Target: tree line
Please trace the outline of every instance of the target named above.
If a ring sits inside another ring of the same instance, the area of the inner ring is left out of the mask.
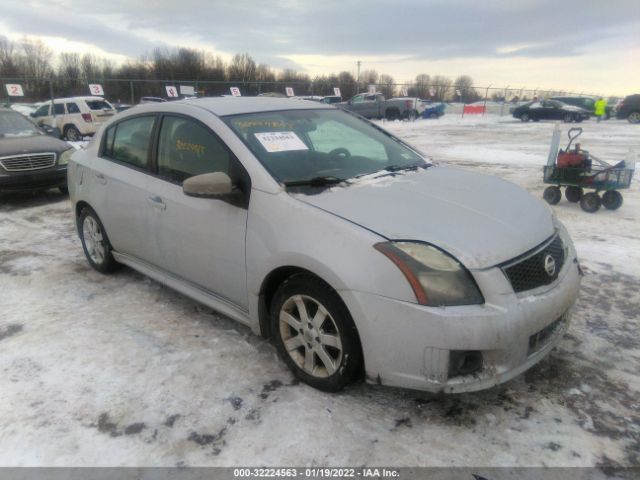
[[[343,98],[347,99],[359,92],[367,90],[368,85],[375,85],[378,91],[389,97],[401,94],[404,87],[409,95],[436,101],[457,100],[472,102],[482,98],[473,87],[473,80],[467,75],[461,75],[455,81],[440,75],[419,74],[412,83],[399,85],[390,74],[379,74],[374,70],[364,70],[357,80],[350,71],[313,76],[290,69],[278,71],[266,64],[258,63],[247,53],[235,54],[228,63],[218,55],[189,48],[159,48],[134,60],[130,60],[118,65],[111,61],[91,54],[60,53],[55,63],[53,53],[42,41],[27,39],[16,43],[0,36],[0,78],[20,80],[29,98],[35,100],[47,98],[52,94],[56,97],[88,94],[87,83],[102,83],[108,99],[137,102],[141,96],[165,96],[164,84],[196,83],[199,93],[207,96],[229,94],[229,86],[239,86],[244,96],[272,92],[284,93],[286,85],[293,87],[296,95],[333,95],[333,87],[339,87]]]

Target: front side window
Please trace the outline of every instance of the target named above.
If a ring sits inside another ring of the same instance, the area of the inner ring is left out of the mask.
[[[155,117],[153,116],[145,116],[141,117],[137,117],[122,121],[110,127],[105,134],[105,143],[103,147],[103,154],[108,157],[140,168],[146,168],[150,139]]]
[[[365,95],[361,94],[353,97],[352,102],[353,103],[362,103],[364,100],[364,96]]]
[[[301,110],[269,112],[229,116],[224,119],[227,123],[252,151],[274,178],[283,183],[304,181],[320,177],[329,177],[337,179],[346,179],[387,169],[391,170],[426,165],[425,160],[393,136],[354,116],[338,110]]]
[[[158,150],[158,174],[172,182],[181,184],[187,178],[204,173],[223,172],[234,178],[231,169],[231,155],[220,139],[204,126],[192,120],[182,117],[165,116],[160,131]]]

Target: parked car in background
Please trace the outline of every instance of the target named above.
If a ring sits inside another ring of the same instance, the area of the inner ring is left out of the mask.
[[[140,104],[155,103],[161,103],[169,101],[163,98],[159,97],[143,96],[145,97],[141,97],[139,102]]]
[[[15,111],[16,111],[27,117],[36,110],[39,106],[39,104],[33,103],[11,103],[8,107]]]
[[[327,104],[331,104],[338,103],[342,102],[342,97],[337,95],[332,95],[330,96],[326,96],[322,98],[321,102]]]
[[[443,103],[439,102],[434,103],[433,101],[429,100],[421,100],[424,107],[424,110],[422,114],[422,118],[428,118],[435,119],[439,118],[444,115],[447,106]]]
[[[566,104],[571,105],[582,108],[593,114],[595,109],[595,102],[598,98],[579,96],[558,96],[554,97],[551,97],[550,100],[556,100]],[[607,105],[605,110],[605,114],[604,119],[608,119],[612,116],[613,106]]]
[[[40,189],[58,187],[63,193],[67,193],[67,164],[73,149],[68,143],[48,135],[27,118],[19,113],[9,109],[0,108],[0,191]]]
[[[421,115],[425,108],[420,99],[416,98],[403,97],[393,98],[387,100],[383,94],[379,93],[372,94],[366,93],[356,95],[346,102],[335,103],[335,106],[346,110],[352,111],[366,118],[385,118],[389,120],[407,118],[411,118],[415,119]]]
[[[625,97],[617,106],[616,109],[616,118],[621,119],[627,119],[629,123],[636,124],[640,124],[640,94],[636,94]]]
[[[116,108],[103,98],[94,96],[74,97],[54,99],[53,105],[51,101],[42,103],[35,112],[29,114],[38,125],[46,125],[59,129],[64,139],[71,141],[79,141],[85,136],[92,136],[103,123],[117,113]]]
[[[535,121],[544,120],[562,120],[567,123],[572,122],[581,122],[586,119],[590,118],[590,112],[582,108],[571,105],[567,105],[556,100],[542,100],[527,103],[513,109],[513,117],[517,118],[524,122],[531,120]]]
[[[113,105],[117,112],[119,112],[132,108],[133,105],[121,103],[114,103]]]
[[[370,382],[433,391],[458,392],[480,390],[511,379],[543,359],[561,339],[569,324],[570,310],[579,292],[580,270],[571,238],[548,207],[518,186],[495,177],[433,165],[407,144],[370,122],[329,105],[285,99],[240,97],[203,99],[142,106],[120,113],[99,132],[100,137],[73,155],[69,168],[69,191],[79,236],[89,265],[104,274],[123,263],[249,326],[255,333],[273,337],[279,353],[298,379],[322,390],[335,391],[365,375]]]

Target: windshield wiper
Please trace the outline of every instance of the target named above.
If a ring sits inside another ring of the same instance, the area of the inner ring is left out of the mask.
[[[334,185],[342,182],[346,179],[339,178],[334,176],[317,176],[309,179],[283,182],[285,186],[289,187],[294,186],[310,186],[321,187],[325,186]]]
[[[387,166],[382,169],[389,172],[394,172],[406,170],[416,170],[419,168],[428,168],[430,165],[426,163],[412,163],[414,164],[402,165],[391,165]]]

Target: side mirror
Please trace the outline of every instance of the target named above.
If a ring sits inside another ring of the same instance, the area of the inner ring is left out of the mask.
[[[212,173],[207,173],[191,177],[183,182],[183,192],[189,196],[205,198],[219,198],[233,194],[233,186],[230,178],[225,172],[214,172]]]
[[[30,112],[29,115],[30,117],[34,118],[36,117],[35,112]]]

